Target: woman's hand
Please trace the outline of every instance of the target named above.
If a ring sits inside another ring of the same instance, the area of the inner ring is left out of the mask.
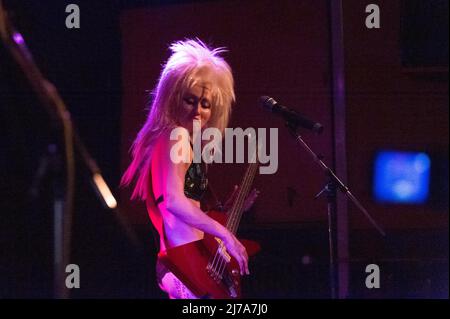
[[[250,210],[250,209],[253,205],[260,192],[255,188],[254,188],[247,197],[245,201],[244,202],[243,210],[246,211]]]
[[[228,253],[234,257],[238,263],[240,268],[240,274],[242,275],[246,274],[248,275],[250,274],[248,266],[248,255],[246,250],[244,246],[239,241],[231,232],[227,231],[226,236],[222,240]]]
[[[255,188],[249,193],[249,194],[245,200],[243,206],[243,211],[248,211],[253,205],[260,192]],[[238,185],[235,185],[234,188],[233,192],[225,203],[224,206],[224,210],[228,212],[231,208],[236,198],[238,189]]]

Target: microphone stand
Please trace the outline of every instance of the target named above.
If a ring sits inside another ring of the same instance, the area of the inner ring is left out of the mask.
[[[336,266],[337,268],[336,257],[336,190],[338,189],[346,195],[358,208],[366,216],[370,222],[382,236],[386,236],[384,231],[376,222],[343,182],[335,174],[322,160],[320,156],[315,153],[302,138],[298,131],[298,124],[286,118],[286,126],[291,134],[308,154],[310,154],[314,162],[319,165],[326,176],[327,183],[324,187],[315,197],[316,199],[325,194],[327,201],[328,229],[329,259],[329,275],[331,295],[332,300],[336,298],[337,286],[338,280]]]
[[[62,129],[65,155],[65,184],[62,163],[63,157],[57,146],[53,145],[49,146],[47,163],[42,163],[41,170],[33,183],[31,190],[36,193],[35,187],[47,168],[47,165],[51,165],[51,175],[53,180],[54,212],[54,297],[60,299],[70,298],[70,292],[65,283],[65,270],[70,261],[71,234],[73,215],[73,207],[75,188],[75,163],[74,148],[76,147],[80,154],[83,161],[92,174],[92,184],[103,205],[112,210],[119,223],[123,228],[128,238],[135,247],[140,247],[140,243],[136,235],[119,209],[116,201],[104,179],[96,162],[90,154],[76,131],[72,122],[70,113],[55,86],[44,77],[35,63],[32,54],[28,49],[21,34],[17,32],[10,21],[6,10],[3,6],[2,0],[0,0],[0,37],[3,43],[21,69],[52,119],[57,128]]]

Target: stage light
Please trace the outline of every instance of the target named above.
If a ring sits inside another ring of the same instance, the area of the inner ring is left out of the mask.
[[[375,201],[383,203],[392,203],[421,204],[427,201],[429,193],[429,188],[431,161],[429,156],[423,152],[382,151],[377,153],[374,164],[373,192]]]

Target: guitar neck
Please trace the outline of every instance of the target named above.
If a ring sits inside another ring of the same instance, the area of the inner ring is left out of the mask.
[[[245,199],[246,199],[250,191],[259,163],[255,162],[256,163],[250,163],[247,169],[243,179],[239,188],[239,190],[230,212],[228,218],[226,226],[228,230],[234,234],[236,234],[243,212]]]

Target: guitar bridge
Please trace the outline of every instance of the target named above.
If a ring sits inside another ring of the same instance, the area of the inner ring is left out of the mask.
[[[218,250],[217,251],[225,260],[228,264],[231,260],[231,256],[228,253],[224,244],[222,240],[216,237],[215,238],[215,239],[219,244]]]

